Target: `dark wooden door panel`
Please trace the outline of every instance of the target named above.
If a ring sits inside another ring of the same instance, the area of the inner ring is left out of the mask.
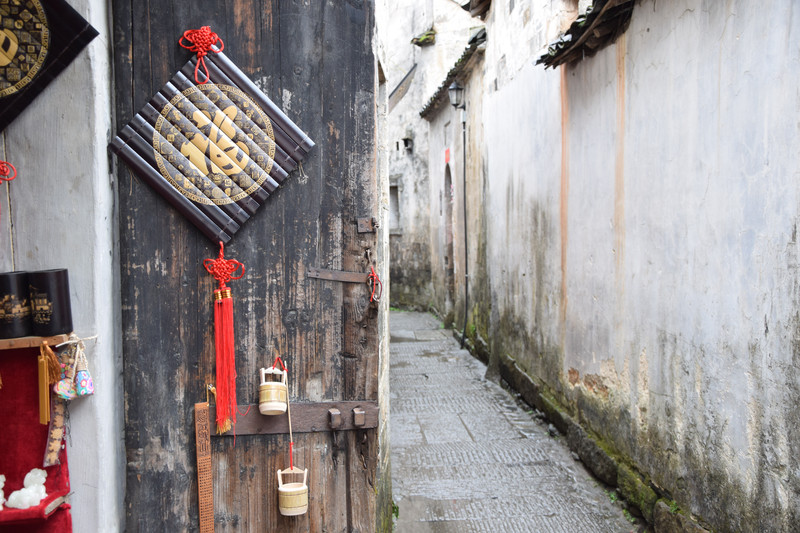
[[[257,403],[258,369],[272,364],[275,349],[286,357],[292,401],[377,400],[377,307],[369,301],[367,286],[306,277],[308,267],[367,272],[376,246],[375,234],[357,234],[356,218],[376,214],[374,57],[372,51],[373,11],[372,2],[287,0],[162,0],[149,2],[113,0],[116,122],[124,125],[191,55],[176,43],[184,30],[208,25],[224,39],[226,54],[317,143],[305,160],[225,248],[226,255],[246,264],[245,278],[231,282],[234,301],[238,403]],[[205,399],[204,385],[214,381],[213,280],[201,266],[203,258],[217,256],[219,250],[122,165],[118,168],[119,188],[127,463],[127,531],[198,530],[193,404]],[[216,531],[370,531],[374,529],[377,429],[295,434],[296,465],[309,469],[309,512],[304,516],[286,519],[278,514],[276,469],[288,468],[288,435],[251,435],[211,439]]]

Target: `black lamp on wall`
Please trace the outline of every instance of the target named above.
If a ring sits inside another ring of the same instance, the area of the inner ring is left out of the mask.
[[[465,105],[463,101],[463,95],[464,89],[457,81],[453,81],[453,83],[449,86],[448,91],[448,96],[451,104],[454,108],[459,109],[464,109]]]

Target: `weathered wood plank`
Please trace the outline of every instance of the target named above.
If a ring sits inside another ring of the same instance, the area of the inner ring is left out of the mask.
[[[366,182],[362,176],[375,176],[377,171],[374,140],[375,118],[375,71],[374,60],[368,50],[373,28],[371,5],[365,2],[353,2],[347,9],[329,14],[325,27],[327,42],[339,42],[347,39],[346,32],[358,32],[357,27],[363,28],[356,35],[363,45],[357,48],[361,55],[355,59],[362,65],[359,72],[361,77],[349,76],[342,80],[354,99],[348,109],[347,125],[351,128],[354,146],[370,146],[371,150],[343,152],[351,155],[344,162],[348,186],[343,189],[345,196],[344,201],[351,213],[342,228],[343,270],[368,271],[376,251],[376,234],[358,234],[357,216],[377,216],[377,185],[375,180]],[[344,344],[343,349],[344,399],[377,398],[378,339],[377,330],[377,304],[370,301],[369,294],[364,287],[344,286]],[[351,52],[343,50],[339,61],[349,61]],[[335,70],[335,60],[325,65],[325,69]]]

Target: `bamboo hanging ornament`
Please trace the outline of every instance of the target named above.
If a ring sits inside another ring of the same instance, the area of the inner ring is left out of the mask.
[[[277,470],[278,488],[278,504],[280,514],[284,516],[298,516],[306,513],[308,508],[308,469],[301,469],[295,466],[293,460],[294,448],[288,390],[287,388],[286,407],[289,435],[289,455],[290,469]],[[280,362],[285,377],[288,373],[282,360],[279,355],[273,365],[274,368]],[[286,478],[292,481],[285,482]]]
[[[260,368],[261,383],[259,387],[259,410],[262,415],[279,415],[286,412],[288,404],[288,391],[286,369],[278,356],[272,366],[268,368]],[[278,368],[278,363],[280,363],[282,370]]]
[[[230,430],[236,422],[236,380],[233,315],[233,304],[231,290],[226,284],[231,280],[241,278],[245,271],[244,265],[236,260],[224,258],[224,243],[220,241],[220,251],[217,259],[205,259],[203,264],[206,269],[219,283],[219,287],[214,292],[215,347],[216,353],[216,417],[217,433],[221,434]]]

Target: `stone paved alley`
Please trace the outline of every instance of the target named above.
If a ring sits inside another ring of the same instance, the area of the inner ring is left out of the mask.
[[[565,532],[574,533],[638,531],[640,526],[627,521],[620,507],[612,503],[609,493],[572,456],[560,435],[551,436],[548,425],[498,385],[485,379],[485,365],[460,348],[457,340],[431,314],[393,311],[391,317],[391,448],[393,499],[400,509],[395,529],[398,533],[491,532]]]

